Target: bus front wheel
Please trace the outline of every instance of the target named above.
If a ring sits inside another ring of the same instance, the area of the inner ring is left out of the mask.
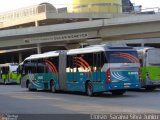
[[[93,96],[94,95],[93,91],[93,87],[92,82],[88,81],[90,82],[87,82],[86,87],[86,92],[88,96]]]
[[[53,80],[50,82],[50,90],[53,94],[54,93],[56,92],[55,83]]]
[[[26,88],[28,88],[29,91],[34,91],[37,90],[32,88],[32,83],[28,80],[27,79]]]
[[[28,90],[30,91],[34,91],[31,87],[32,85],[30,81],[28,84]]]
[[[29,85],[30,81],[28,79],[26,82],[26,88],[29,88]]]

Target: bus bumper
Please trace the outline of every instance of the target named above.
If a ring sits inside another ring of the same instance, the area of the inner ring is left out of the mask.
[[[108,91],[115,90],[123,90],[136,89],[140,89],[141,87],[141,85],[137,83],[138,84],[134,83],[135,84],[132,83],[128,84],[119,84],[117,85],[113,84],[115,85],[112,84],[108,85],[110,86],[106,85],[106,90],[110,90]]]

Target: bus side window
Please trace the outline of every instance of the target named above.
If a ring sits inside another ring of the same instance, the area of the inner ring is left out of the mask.
[[[87,61],[91,70],[92,73],[94,71],[93,58],[93,53],[89,53],[87,56]]]
[[[105,55],[104,52],[100,52],[98,53],[94,53],[93,56],[93,64],[94,68],[93,66],[94,70],[93,68],[94,72],[100,72],[102,68],[105,63],[108,63]]]
[[[92,72],[93,70],[93,53],[88,53],[86,54],[81,54],[77,55],[77,63],[78,71],[81,72]]]
[[[59,63],[59,58],[58,57],[51,57],[51,58],[47,58],[47,59],[45,59],[45,63],[44,63],[46,68],[45,68],[46,70],[45,70],[46,72],[58,72],[59,71],[59,64],[58,64]],[[52,70],[50,69],[53,68]],[[50,68],[49,66],[51,66]],[[54,67],[54,68],[53,68]],[[53,71],[52,70],[53,70]]]
[[[67,56],[67,61],[66,68],[66,72],[72,72],[72,65],[73,63],[72,58],[69,54],[69,56]]]
[[[67,57],[67,61],[66,72],[76,72],[77,70],[76,60],[76,56],[74,55],[70,55],[68,56]]]
[[[101,69],[101,54],[99,53],[94,53],[93,57],[94,55],[93,60],[94,64],[93,62],[94,70],[93,68],[94,72],[99,72]]]
[[[73,72],[77,72],[77,68],[78,70],[76,61],[77,59],[76,60],[77,56],[77,55],[73,55],[71,59],[72,64],[71,62],[72,73]]]

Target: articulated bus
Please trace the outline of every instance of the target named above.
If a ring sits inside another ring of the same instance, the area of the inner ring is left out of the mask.
[[[160,86],[160,49],[151,47],[134,47],[137,49],[139,58],[140,59],[141,67],[141,71],[142,83],[141,83],[143,88],[147,89],[148,90],[153,90]]]
[[[66,51],[65,50],[61,51],[54,51],[42,54],[32,55],[24,60],[22,69],[22,73],[21,86],[24,87],[28,87],[29,90],[49,90],[52,92],[56,92],[57,90],[68,91],[75,91],[86,92],[90,96],[94,95],[94,93],[106,92],[110,92],[116,95],[120,95],[124,94],[126,90],[131,89],[136,89],[140,88],[139,69],[140,64],[139,63],[138,55],[136,50],[130,47],[110,47],[106,45],[98,45],[84,48],[74,49]]]
[[[18,64],[16,63],[6,63],[4,64],[0,64],[0,82],[6,84],[15,83],[19,83],[18,79],[17,78],[17,72]]]

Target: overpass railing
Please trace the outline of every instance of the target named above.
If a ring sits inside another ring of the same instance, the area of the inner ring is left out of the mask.
[[[53,8],[50,4],[50,6],[46,4],[39,4],[41,5],[37,5],[16,10],[8,12],[2,13],[0,13],[0,26],[3,22],[7,21],[11,21],[10,20],[23,18],[37,15],[43,13],[48,13],[46,12],[54,13],[59,11],[57,10],[56,12],[56,9],[53,5]],[[141,9],[141,6],[125,6],[114,4],[104,4],[106,5],[98,4],[92,4],[94,5],[85,6],[87,5],[81,7],[83,7],[83,8],[87,7],[91,7],[91,8],[96,6],[97,7],[103,6],[103,10],[104,8],[104,5],[106,10],[103,11],[107,11],[106,12],[102,12],[100,13],[104,13],[108,14],[106,13],[112,14],[113,7],[114,9],[114,15],[115,13],[119,14],[117,13],[132,14],[154,14],[158,12],[160,12],[160,8],[156,7],[155,8],[151,8]],[[88,9],[87,13],[94,13],[93,9]],[[71,11],[68,13],[76,13],[72,11]],[[120,13],[120,8],[123,11],[121,12]],[[63,11],[67,13],[67,8],[66,11]],[[80,13],[82,13],[81,11]],[[85,13],[84,11],[83,13]]]
[[[24,8],[16,10],[3,13],[0,13],[0,22],[9,21],[7,20],[17,19],[25,17],[33,16],[38,14],[46,12],[46,5],[44,4],[42,5],[38,5]]]

